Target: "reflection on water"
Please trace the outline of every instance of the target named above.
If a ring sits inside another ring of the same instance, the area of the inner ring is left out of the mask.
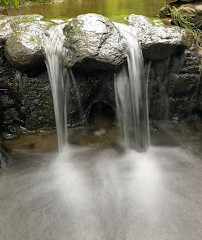
[[[92,129],[85,128],[77,129],[68,129],[69,134],[68,139],[69,143],[75,145],[79,146],[92,147],[100,149],[105,148],[110,148],[114,147],[120,150],[123,148],[122,144],[124,145],[119,135],[119,130],[114,126],[106,126],[100,125],[103,127]],[[43,131],[39,132],[31,133],[25,133],[20,135],[16,138],[3,141],[3,144],[6,149],[10,151],[15,150],[31,149],[37,152],[53,152],[57,151],[57,140],[56,131],[51,131],[49,132]],[[157,146],[176,146],[180,144],[175,140],[164,133],[158,133],[156,134],[152,134],[151,141],[152,145]]]
[[[35,154],[23,152],[13,154],[15,164],[8,170],[0,175],[0,237],[4,240],[31,240],[35,239],[46,240],[132,240],[157,240],[168,239],[177,240],[181,239],[194,240],[202,238],[202,211],[201,207],[202,201],[202,162],[193,157],[187,156],[182,149],[174,147],[151,147],[147,153],[141,154],[131,150],[121,154],[112,149],[97,150],[90,148],[67,147],[57,159],[55,155],[45,154]]]
[[[9,15],[28,14],[39,14],[43,15],[47,19],[57,18],[64,19],[71,18],[81,14],[88,13],[96,13],[101,14],[113,20],[113,21],[122,22],[124,17],[129,15],[133,13],[143,15],[154,18],[158,15],[159,9],[163,6],[164,2],[163,0],[103,0],[65,0],[57,4],[39,4],[23,6],[20,7],[19,10],[13,9],[9,11]]]
[[[68,139],[69,143],[76,145],[83,146],[87,146],[103,148],[107,148],[115,146],[119,135],[118,129],[114,126],[106,126],[102,128],[88,129],[68,129],[69,134]],[[49,132],[43,131],[39,132],[33,133],[25,133],[20,135],[16,138],[7,140],[4,140],[3,145],[8,150],[32,149],[38,152],[57,151],[57,140],[56,131],[51,131]]]

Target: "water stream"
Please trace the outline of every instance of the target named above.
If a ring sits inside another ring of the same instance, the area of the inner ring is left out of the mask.
[[[123,137],[126,147],[133,148],[139,151],[143,151],[147,150],[150,142],[149,129],[148,102],[148,77],[145,76],[145,71],[144,62],[141,49],[138,42],[135,29],[131,26],[127,26],[115,23],[125,40],[128,48],[127,59],[127,65],[122,67],[121,71],[117,74],[115,74],[115,90],[116,96],[117,114],[118,120]]]
[[[49,35],[46,39],[44,43],[44,47],[46,55],[46,65],[48,73],[52,91],[54,106],[55,117],[57,133],[58,145],[58,149],[60,153],[61,153],[67,139],[67,107],[66,96],[67,92],[66,90],[68,82],[68,78],[63,77],[67,76],[66,71],[62,64],[61,59],[63,52],[63,35],[62,33],[63,29],[59,26],[55,26],[49,30]]]
[[[148,86],[147,79],[145,76],[144,62],[141,49],[136,36],[135,28],[115,23],[119,30],[125,40],[128,49],[127,58],[127,65],[122,67],[121,71],[117,74],[115,74],[115,90],[118,124],[119,124],[126,148],[132,148],[140,152],[147,150],[150,142],[149,131],[148,102]],[[65,50],[63,47],[62,26],[53,26],[44,44],[46,56],[46,64],[51,85],[53,97],[57,132],[58,144],[59,151],[61,154],[63,146],[67,143],[67,105],[68,99],[67,95],[70,82],[71,80],[77,96],[80,112],[82,111],[79,91],[76,82],[76,80],[71,69],[65,69],[62,64],[62,57]]]
[[[69,96],[68,96],[71,86],[74,90],[76,94],[80,116],[81,117],[82,110],[81,103],[80,95],[76,80],[74,75],[71,69],[68,69],[63,66],[63,59],[66,51],[63,46],[64,39],[63,30],[63,25],[53,26],[49,31],[49,34],[44,42],[44,46],[46,58],[46,61],[45,61],[51,86],[52,93],[54,105],[55,118],[56,124],[57,135],[58,147],[59,153],[61,153],[63,148],[67,143],[68,136],[67,131],[68,118],[67,120],[68,113],[68,106]]]
[[[202,236],[201,224],[202,220],[202,174],[202,161],[186,154],[182,148],[165,146],[157,147],[152,147],[145,153],[138,153],[133,150],[128,150],[125,154],[119,153],[113,149],[95,150],[88,148],[65,148],[55,161],[56,155],[52,154],[43,154],[27,152],[16,153],[12,156],[15,160],[15,165],[9,170],[0,175],[0,240],[32,240],[36,239],[45,240],[146,240],[161,240],[165,239],[174,240],[199,240]]]

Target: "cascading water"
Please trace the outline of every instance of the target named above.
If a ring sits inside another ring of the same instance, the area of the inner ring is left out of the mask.
[[[63,59],[65,51],[66,51],[63,46],[64,39],[63,28],[62,24],[51,28],[47,37],[43,45],[45,50],[46,60],[45,61],[51,86],[53,98],[56,126],[57,133],[58,147],[59,153],[61,153],[63,148],[67,143],[67,112],[68,108],[67,104],[68,94],[68,88],[71,83],[75,91],[79,107],[80,115],[82,111],[81,105],[80,96],[76,80],[73,73],[71,69],[64,69],[62,58]]]
[[[51,85],[52,93],[53,97],[55,117],[57,133],[58,145],[59,152],[61,153],[62,149],[65,144],[67,140],[67,116],[66,95],[66,90],[68,83],[68,78],[63,77],[69,74],[65,74],[65,70],[61,62],[63,51],[64,53],[63,44],[63,40],[64,42],[62,30],[63,32],[62,26],[53,26],[49,31],[49,35],[46,39],[44,43],[44,47],[46,56],[46,65]]]
[[[125,40],[128,48],[127,57],[127,66],[122,67],[121,71],[117,74],[115,74],[115,88],[117,111],[117,115],[120,127],[124,140],[126,147],[133,148],[139,151],[146,151],[149,145],[150,140],[149,131],[148,101],[148,78],[145,77],[145,71],[143,58],[141,49],[138,42],[136,35],[135,30],[132,26],[127,26],[115,23],[121,34]]]
[[[144,63],[141,49],[135,34],[135,29],[130,26],[125,26],[115,23],[115,24],[121,33],[128,47],[127,62],[127,66],[123,66],[120,72],[115,75],[115,89],[117,109],[117,114],[119,123],[126,147],[133,148],[139,151],[146,151],[149,145],[149,127],[148,106],[147,79],[145,75]],[[44,43],[44,47],[46,55],[46,64],[51,85],[53,97],[56,123],[58,143],[59,152],[61,153],[63,147],[67,142],[67,96],[69,83],[71,81],[76,91],[79,107],[81,107],[79,92],[77,88],[76,81],[71,70],[64,69],[62,62],[63,54],[65,51],[63,47],[63,30],[61,25],[52,27],[49,31],[49,35]]]

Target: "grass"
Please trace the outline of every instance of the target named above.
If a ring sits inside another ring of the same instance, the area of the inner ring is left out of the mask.
[[[193,24],[195,23],[190,22],[187,17],[186,15],[182,14],[182,11],[181,13],[180,8],[177,8],[173,6],[174,7],[169,7],[170,9],[171,14],[171,18],[174,24],[183,28],[190,32],[193,35],[197,42],[197,45],[200,47],[202,47],[202,40],[201,42],[202,35],[202,31]]]

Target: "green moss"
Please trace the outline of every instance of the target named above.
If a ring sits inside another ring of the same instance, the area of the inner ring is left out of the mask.
[[[202,46],[201,39],[202,35],[202,31],[193,24],[195,23],[190,22],[187,17],[186,15],[182,14],[182,13],[180,9],[181,8],[177,8],[173,6],[174,7],[170,7],[171,17],[174,24],[181,27],[185,29],[193,35],[196,40],[199,47],[201,47]]]

